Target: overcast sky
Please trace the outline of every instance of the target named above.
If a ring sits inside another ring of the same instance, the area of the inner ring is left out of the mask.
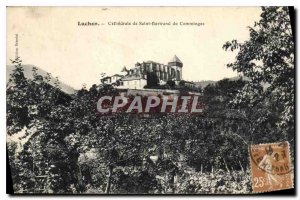
[[[135,63],[150,60],[165,64],[176,54],[183,63],[183,78],[190,81],[207,80],[219,80],[225,77],[232,77],[238,75],[225,65],[234,59],[234,53],[226,52],[222,49],[222,45],[227,41],[234,39],[242,41],[249,39],[249,32],[246,26],[254,26],[254,21],[258,21],[261,11],[260,7],[194,7],[130,8],[122,8],[118,7],[112,8],[91,7],[79,8],[72,7],[36,8],[17,7],[8,9],[7,16],[7,63],[10,64],[9,59],[13,58],[15,53],[15,34],[18,34],[18,40],[19,55],[22,59],[24,64],[32,64],[59,77],[63,81],[78,90],[84,82],[88,86],[99,83],[100,75],[103,71],[108,75],[119,73],[123,66],[129,68],[133,67]],[[111,26],[107,22],[135,22],[141,22],[185,22],[190,22],[204,23],[204,27],[192,25],[186,26],[149,26],[139,25],[123,26],[119,25]],[[96,26],[78,26],[78,22],[96,22],[104,25]]]

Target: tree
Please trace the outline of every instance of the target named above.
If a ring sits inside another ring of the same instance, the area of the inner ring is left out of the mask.
[[[185,82],[181,80],[179,83],[179,86],[184,87],[185,86]]]
[[[84,87],[71,96],[65,94],[61,92],[58,81],[54,87],[49,84],[51,77],[49,73],[46,77],[39,76],[37,69],[33,69],[33,80],[23,79],[27,87],[20,87],[16,92],[23,94],[25,88],[29,101],[25,103],[31,107],[26,115],[30,119],[26,125],[26,136],[28,140],[24,145],[20,152],[16,154],[12,171],[16,190],[29,193],[34,192],[40,192],[39,187],[46,185],[45,193],[78,193],[89,192],[94,189],[98,193],[176,193],[176,191],[199,192],[195,184],[191,183],[189,177],[195,176],[199,177],[198,172],[206,174],[213,168],[218,172],[230,169],[225,163],[231,163],[230,170],[241,169],[238,160],[244,164],[247,160],[247,150],[242,143],[233,142],[237,139],[234,129],[231,121],[225,118],[229,114],[228,103],[245,84],[242,80],[233,81],[225,79],[205,88],[203,93],[206,97],[207,111],[201,116],[186,114],[163,114],[151,113],[146,117],[140,117],[132,114],[116,113],[106,116],[97,114],[97,100],[104,95],[114,96],[119,95],[118,90],[109,85],[94,85],[89,89]],[[248,134],[247,124],[239,123],[240,129],[245,128],[241,132]],[[9,149],[11,156],[16,152],[12,143]],[[16,106],[23,102],[15,98],[12,105]],[[188,185],[178,187],[179,180]],[[38,177],[47,176],[43,183]],[[207,177],[200,185],[210,181]],[[233,113],[235,119],[240,116]],[[86,162],[82,158],[89,157]],[[268,127],[262,131],[269,131]],[[207,190],[208,186],[202,192]]]
[[[41,175],[46,176],[48,170],[50,178],[42,184],[47,185],[47,188],[55,192],[69,191],[70,186],[68,183],[75,183],[76,187],[78,179],[72,175],[77,175],[76,170],[76,165],[79,154],[75,149],[64,140],[68,135],[74,132],[74,128],[70,124],[71,115],[67,106],[71,98],[60,90],[59,81],[57,78],[53,86],[50,84],[51,78],[50,74],[44,77],[38,74],[36,67],[32,68],[33,78],[29,80],[24,76],[22,62],[18,57],[13,61],[15,68],[9,79],[7,86],[7,124],[8,134],[11,135],[18,133],[20,130],[24,130],[25,134],[21,139],[25,139],[25,144],[21,146],[20,152],[15,152],[15,158],[12,171],[14,180],[17,183],[15,187],[16,191],[21,190],[27,190],[27,192],[33,192],[40,186],[36,179]]]
[[[171,88],[175,88],[176,84],[175,85],[175,81],[171,80],[169,80],[166,82],[166,86],[167,85]]]
[[[29,115],[29,108],[32,103],[32,99],[30,96],[30,86],[28,81],[24,75],[24,70],[22,66],[22,60],[18,57],[12,61],[15,67],[12,74],[11,74],[7,84],[6,96],[7,114],[7,134],[10,135],[16,133],[24,128],[24,126],[28,126],[31,119]]]
[[[288,7],[262,7],[261,19],[255,23],[253,27],[248,27],[250,32],[250,40],[241,43],[236,40],[225,43],[223,47],[225,50],[238,51],[235,62],[226,65],[230,68],[246,76],[249,80],[233,101],[236,106],[246,105],[250,108],[254,107],[258,109],[268,109],[276,115],[278,114],[278,118],[276,124],[278,131],[282,132],[285,138],[289,140],[293,139],[294,127],[295,80],[294,55],[295,49],[290,20]],[[264,121],[265,115],[261,115],[257,120]]]

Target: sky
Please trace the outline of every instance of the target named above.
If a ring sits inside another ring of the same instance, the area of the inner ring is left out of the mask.
[[[124,7],[9,7],[7,11],[7,65],[15,57],[16,47],[16,33],[18,37],[18,54],[25,64],[31,64],[49,72],[54,76],[58,76],[61,81],[77,89],[81,88],[84,83],[88,86],[100,83],[100,73],[111,75],[120,72],[123,67],[132,68],[136,62],[141,62],[150,60],[165,64],[176,54],[183,63],[183,79],[188,81],[211,80],[219,80],[226,77],[233,77],[238,74],[225,66],[234,60],[236,53],[227,52],[222,49],[224,43],[233,39],[243,42],[249,38],[248,26],[253,26],[255,21],[259,20],[261,11],[260,7]],[[139,22],[169,22],[173,25],[108,25],[113,22]],[[94,22],[100,24],[96,26],[78,26],[78,22]],[[180,25],[180,22],[189,23],[204,23],[200,26],[192,25]]]

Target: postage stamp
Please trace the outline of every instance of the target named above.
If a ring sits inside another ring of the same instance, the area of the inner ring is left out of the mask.
[[[291,161],[289,149],[289,144],[286,140],[285,142],[273,143],[265,144],[251,145],[249,150],[252,180],[252,192],[256,193],[288,189],[293,187],[293,171],[291,167]]]

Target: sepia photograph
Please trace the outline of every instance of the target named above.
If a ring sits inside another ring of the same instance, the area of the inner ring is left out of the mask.
[[[295,113],[296,74],[295,69],[295,7],[268,6],[244,7],[70,7],[7,6],[6,12],[6,119],[7,193],[18,195],[28,194],[125,195],[249,195],[276,194],[295,195]]]

